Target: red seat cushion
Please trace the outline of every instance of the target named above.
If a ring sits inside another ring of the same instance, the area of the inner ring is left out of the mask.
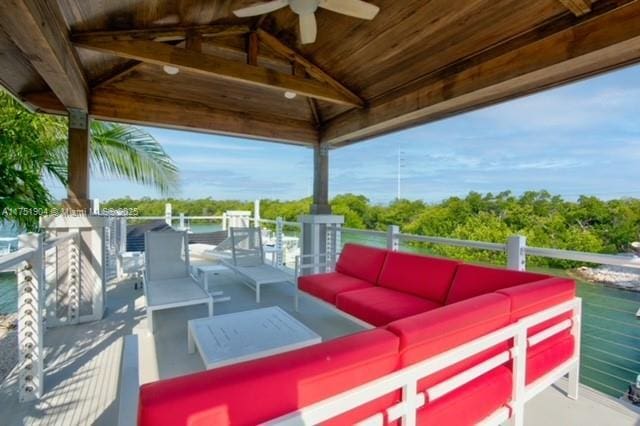
[[[386,257],[387,251],[382,249],[354,244],[346,244],[343,248],[342,252],[336,265],[336,271],[354,277],[367,281],[372,284],[376,283]]]
[[[164,425],[255,425],[324,399],[392,372],[397,364],[398,337],[382,328],[359,333],[283,354],[190,375],[143,385],[140,392],[139,426]],[[366,411],[367,406],[339,417],[335,423],[349,424],[363,419],[354,414]],[[381,402],[377,401],[374,408],[379,410]]]
[[[431,301],[407,294],[382,287],[373,287],[368,289],[351,291],[338,294],[336,300],[336,306],[341,310],[375,326],[380,326],[385,325],[393,321],[440,307],[441,306]]]
[[[497,268],[492,268],[474,265],[460,264],[457,268],[450,290],[447,296],[445,304],[449,304],[454,303],[477,296],[517,285],[544,279],[550,277],[547,275]]]
[[[458,303],[444,306],[438,309],[393,322],[385,328],[400,337],[400,368],[409,366],[473,340],[509,324],[510,314],[510,301],[508,297],[495,293],[480,296]],[[446,379],[508,348],[507,342],[490,349],[421,380],[419,384],[420,390]]]
[[[470,426],[478,423],[506,404],[510,399],[512,391],[512,378],[511,371],[505,367],[498,367],[457,389],[426,405],[417,412],[417,425]]]
[[[443,305],[448,292],[457,266],[459,262],[451,260],[398,252],[388,252],[387,256],[378,280],[378,285],[431,300],[436,303]]]
[[[329,273],[303,276],[298,279],[298,284],[300,289],[331,304],[335,304],[337,294],[348,291],[374,287],[374,285],[366,281],[347,275],[336,272]]]

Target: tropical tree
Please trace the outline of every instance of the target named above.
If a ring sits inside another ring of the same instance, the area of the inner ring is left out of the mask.
[[[39,219],[32,211],[46,208],[53,202],[51,194],[43,182],[43,176],[67,185],[67,122],[65,118],[33,113],[25,108],[7,93],[0,89],[0,221],[10,221],[27,230],[37,229]],[[159,143],[149,134],[138,128],[120,124],[92,121],[90,129],[91,145],[91,170],[103,176],[121,178],[156,188],[164,195],[176,189],[178,184],[178,169]]]

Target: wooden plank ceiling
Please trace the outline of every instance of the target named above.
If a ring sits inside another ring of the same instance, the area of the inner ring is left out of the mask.
[[[381,11],[373,21],[363,21],[321,9],[317,10],[318,38],[314,44],[300,45],[296,17],[287,7],[260,18],[236,19],[231,12],[260,0],[32,0],[6,0],[0,4],[0,84],[38,110],[63,114],[69,108],[84,109],[101,119],[214,132],[303,145],[322,143],[340,146],[534,92],[638,61],[640,57],[640,0],[406,0],[371,0]],[[167,75],[162,66],[178,67],[179,74]],[[297,93],[295,99],[286,99],[285,92]]]

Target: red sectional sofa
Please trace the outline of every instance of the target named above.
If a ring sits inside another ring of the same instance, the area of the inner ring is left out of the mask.
[[[236,365],[144,385],[140,391],[139,425],[254,425],[277,418],[383,377],[420,367],[424,362],[489,334],[503,330],[532,315],[575,299],[575,283],[570,280],[538,274],[464,264],[460,262],[349,244],[343,250],[334,272],[300,277],[299,288],[308,294],[376,328],[290,352]],[[474,424],[501,410],[511,414],[515,374],[511,359],[495,366],[454,389],[442,390],[455,377],[514,348],[513,339],[507,339],[493,344],[438,371],[422,376],[417,383],[417,391],[426,397],[424,403],[416,412],[416,424],[453,426]],[[530,342],[526,354],[525,384],[530,384],[577,357],[575,337],[569,328],[563,328],[540,342]],[[387,411],[402,399],[401,391],[396,389],[328,420],[322,424],[348,425]],[[573,316],[569,311],[531,326],[526,332],[531,336],[554,327]],[[397,424],[384,416],[384,424]]]

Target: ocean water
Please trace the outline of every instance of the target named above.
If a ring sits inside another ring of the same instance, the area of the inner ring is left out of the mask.
[[[13,313],[17,311],[17,286],[16,275],[12,271],[7,273],[0,273],[0,314]]]

